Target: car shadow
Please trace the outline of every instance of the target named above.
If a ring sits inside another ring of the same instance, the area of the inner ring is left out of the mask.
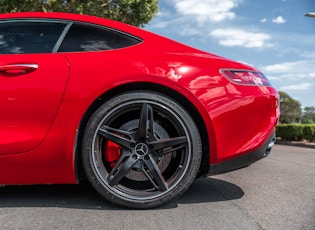
[[[56,207],[80,209],[121,210],[127,210],[125,208],[111,204],[99,195],[89,183],[84,183],[77,185],[40,185],[18,186],[6,186],[0,188],[0,208],[17,207]],[[178,199],[172,201],[167,204],[157,208],[158,209],[170,209],[178,207],[181,204],[204,203],[232,200],[241,198],[244,194],[243,190],[236,185],[228,182],[217,179],[207,177],[198,179],[194,182],[186,193]]]

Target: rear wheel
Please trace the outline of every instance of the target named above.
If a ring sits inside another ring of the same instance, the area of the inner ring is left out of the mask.
[[[101,195],[111,202],[133,208],[149,208],[159,206],[184,193],[194,180],[199,169],[201,157],[201,144],[199,132],[192,118],[179,104],[165,96],[154,92],[130,92],[115,97],[105,103],[98,109],[94,113],[87,124],[83,139],[82,154],[83,165],[87,176],[91,183]]]

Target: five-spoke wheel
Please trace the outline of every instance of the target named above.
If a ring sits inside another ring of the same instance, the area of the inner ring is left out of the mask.
[[[94,112],[87,125],[84,135],[82,153],[83,165],[88,178],[98,192],[111,202],[134,208],[148,208],[160,205],[182,194],[188,188],[195,178],[199,168],[201,157],[201,145],[199,132],[190,115],[178,103],[163,95],[152,92],[130,92],[111,99]]]

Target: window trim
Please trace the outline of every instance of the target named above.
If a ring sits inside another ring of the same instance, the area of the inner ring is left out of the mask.
[[[72,24],[78,24],[94,27],[105,30],[108,30],[114,32],[119,33],[121,34],[129,37],[139,41],[139,43],[142,43],[143,41],[143,39],[139,37],[123,31],[110,27],[103,25],[96,24],[87,22],[77,21],[70,21],[74,23]]]
[[[78,53],[74,51],[70,52],[60,52],[58,51],[65,38],[72,26],[72,25],[76,24],[79,25],[88,26],[117,33],[129,37],[138,41],[140,42],[136,44],[131,46],[123,47],[124,48],[126,48],[138,45],[142,43],[143,43],[144,39],[126,32],[117,29],[104,25],[87,22],[73,20],[65,19],[43,18],[14,18],[12,19],[6,19],[0,20],[0,24],[5,23],[26,22],[55,23],[66,24],[66,25],[56,42],[51,52],[47,52],[46,54],[55,53]],[[108,50],[99,50],[95,51],[80,51],[83,52],[101,52],[110,51]],[[117,50],[115,49],[110,49],[113,50]]]
[[[19,19],[16,18],[12,19],[8,19],[0,20],[0,25],[3,23],[16,23],[20,22],[35,23],[56,23],[65,24],[65,28],[63,30],[60,34],[59,37],[55,43],[54,47],[53,48],[50,52],[44,52],[39,54],[47,54],[56,53],[55,50],[55,49],[57,46],[58,43],[59,45],[58,49],[60,45],[63,39],[60,41],[61,38],[63,36],[64,39],[64,37],[71,26],[72,25],[72,21],[66,20],[40,18],[17,18]],[[38,54],[36,53],[23,53],[26,54]],[[9,54],[12,55],[16,55],[14,54]],[[59,40],[60,42],[60,44],[59,43]]]
[[[71,27],[73,23],[74,22],[68,22],[68,23],[59,37],[59,38],[55,44],[54,48],[53,48],[51,53],[57,53],[59,48],[60,48],[61,45],[64,40],[64,39]]]
[[[71,20],[73,21],[68,20],[68,22],[71,24],[68,29],[67,27],[67,31],[64,35],[56,51],[58,53],[77,53],[96,52],[103,52],[126,48],[138,45],[142,43],[143,43],[144,40],[143,39],[139,37],[123,31],[116,29],[103,25],[86,22]],[[60,47],[62,44],[66,36],[70,30],[73,25],[79,25],[86,26],[103,30],[107,30],[107,31],[116,33],[129,37],[138,41],[135,45],[123,47],[121,48],[106,50],[86,51],[66,51],[68,52],[63,51],[59,51]]]

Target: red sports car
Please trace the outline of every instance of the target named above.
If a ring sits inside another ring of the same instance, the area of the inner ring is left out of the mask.
[[[0,185],[55,184],[75,184],[87,178],[99,193],[111,202],[133,208],[149,208],[161,205],[184,193],[196,177],[221,173],[244,167],[268,155],[274,142],[274,132],[279,116],[279,100],[277,92],[262,73],[252,67],[192,48],[132,26],[96,17],[62,13],[14,13],[0,15]]]

